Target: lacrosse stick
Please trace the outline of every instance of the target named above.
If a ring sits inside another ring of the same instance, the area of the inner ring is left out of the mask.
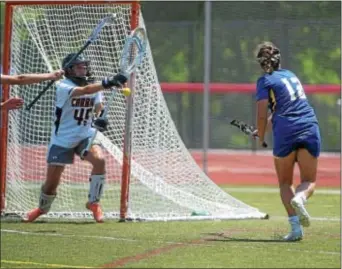
[[[127,38],[123,49],[120,61],[120,69],[119,73],[123,75],[128,79],[129,77],[136,69],[141,63],[145,53],[147,44],[146,32],[143,28],[139,27],[134,30]],[[85,150],[83,150],[80,156],[82,160],[86,157],[96,137],[98,130],[96,129],[87,146]],[[115,96],[118,91],[118,89],[112,91],[110,98],[104,112],[101,116],[102,118],[106,118],[108,111],[111,106]],[[123,89],[122,92],[126,95],[127,89]]]
[[[114,12],[113,14],[109,16],[102,19],[93,31],[86,42],[80,50],[75,54],[73,58],[71,58],[69,62],[65,64],[66,65],[61,68],[65,69],[68,68],[73,61],[91,44],[95,41],[97,40],[99,34],[103,27],[105,27],[105,26],[113,23],[117,16]],[[53,85],[55,81],[51,80],[39,94],[26,106],[26,110],[30,110],[32,107],[48,89]]]
[[[253,135],[253,133],[256,129],[254,127],[247,124],[242,121],[237,120],[233,120],[229,123],[234,126],[235,126],[241,130],[244,134],[249,135]],[[262,146],[265,148],[269,147],[268,146],[266,142],[263,142]]]

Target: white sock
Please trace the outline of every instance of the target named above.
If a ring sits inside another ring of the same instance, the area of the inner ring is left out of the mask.
[[[39,201],[39,208],[46,213],[49,211],[53,202],[56,197],[56,193],[55,195],[48,195],[44,193],[41,190]]]
[[[103,189],[105,181],[105,175],[91,175],[90,180],[90,187],[88,196],[88,200],[90,203],[99,202],[103,192]]]

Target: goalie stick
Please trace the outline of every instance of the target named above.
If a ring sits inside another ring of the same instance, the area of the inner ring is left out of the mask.
[[[95,41],[97,40],[98,36],[102,29],[104,27],[109,24],[113,23],[117,16],[114,12],[113,14],[109,16],[102,19],[96,27],[91,34],[88,39],[79,51],[75,54],[73,58],[69,59],[71,60],[63,66],[62,69],[66,69],[86,48]],[[55,81],[51,80],[37,96],[26,106],[26,110],[30,110],[32,107],[48,89],[53,85]]]
[[[127,78],[132,74],[141,63],[145,53],[147,44],[146,32],[145,32],[144,28],[139,27],[132,31],[132,32],[127,38],[123,49],[120,61],[120,70],[119,72]],[[83,150],[80,156],[82,160],[86,157],[96,137],[98,130],[96,129],[87,146],[85,150]],[[118,89],[112,91],[109,100],[104,112],[101,117],[105,119],[111,106],[115,96],[118,91]]]

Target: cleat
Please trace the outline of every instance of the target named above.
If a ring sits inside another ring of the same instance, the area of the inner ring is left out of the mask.
[[[44,214],[45,214],[44,211],[39,208],[36,208],[32,210],[27,213],[25,217],[24,215],[23,221],[29,223],[27,222],[32,222],[34,221],[40,216]]]
[[[303,239],[303,232],[301,228],[299,230],[293,231],[292,231],[282,239],[284,239],[284,241],[292,242],[299,241]]]
[[[282,239],[285,241],[291,242],[298,241],[299,241],[303,239],[303,235],[304,235],[302,227],[300,224],[298,216],[293,216],[289,218],[289,223],[291,226],[291,232]]]
[[[93,212],[93,216],[97,223],[103,223],[103,213],[101,207],[98,203],[93,203],[87,202],[86,207],[88,209]]]
[[[309,227],[310,225],[310,216],[306,209],[305,208],[303,201],[301,198],[301,197],[296,196],[291,200],[291,204],[293,208],[294,208],[296,213],[299,218],[299,223],[305,227]]]

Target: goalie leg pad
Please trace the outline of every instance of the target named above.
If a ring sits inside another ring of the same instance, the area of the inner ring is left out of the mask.
[[[92,175],[89,180],[90,180],[90,187],[88,196],[88,200],[90,203],[99,202],[101,198],[105,181],[105,175]]]
[[[56,194],[52,195],[48,195],[44,193],[41,190],[39,201],[39,208],[45,213],[47,213],[50,209],[53,202],[56,197]]]

